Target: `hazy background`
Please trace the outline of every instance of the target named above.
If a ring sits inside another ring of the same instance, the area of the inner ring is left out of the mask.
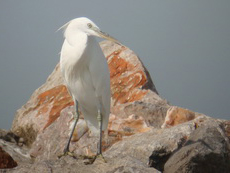
[[[54,32],[62,25],[72,19],[78,17],[85,16],[93,20],[103,31],[107,32],[119,40],[125,45],[137,53],[149,71],[154,82],[161,97],[167,99],[171,104],[187,108],[217,118],[230,119],[229,109],[230,105],[230,0],[195,0],[191,1],[173,0],[116,0],[112,1],[100,0],[87,0],[83,1],[77,0],[48,0],[41,0],[37,1],[25,0],[16,1],[14,0],[0,0],[0,121],[0,128],[10,129],[11,125],[15,113],[29,98],[35,89],[42,85],[53,70],[59,60],[59,54],[63,40],[61,32]]]

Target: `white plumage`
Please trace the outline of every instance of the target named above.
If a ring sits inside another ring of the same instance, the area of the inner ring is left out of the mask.
[[[63,75],[67,86],[73,98],[79,102],[79,106],[89,127],[91,131],[95,131],[94,127],[99,130],[98,125],[97,117],[98,109],[99,104],[101,104],[101,111],[103,119],[102,127],[103,131],[107,127],[110,110],[110,75],[106,59],[98,43],[92,34],[84,31],[83,29],[87,30],[87,23],[93,23],[85,18],[77,18],[79,19],[72,20],[67,27],[65,31],[65,40],[61,52],[61,57],[60,61],[61,69]],[[78,24],[85,24],[85,28],[83,27],[77,30]],[[95,24],[92,25],[96,26]]]
[[[89,127],[92,132],[99,132],[101,137],[101,130],[105,130],[107,128],[110,111],[110,75],[107,62],[105,57],[98,43],[95,38],[95,36],[105,38],[109,40],[113,41],[119,44],[118,41],[107,34],[103,32],[90,20],[86,18],[77,18],[72,20],[63,26],[65,39],[62,47],[60,61],[61,71],[66,83],[66,85],[69,91],[76,103],[76,106],[80,108]],[[100,115],[102,126],[100,130]],[[78,120],[78,110],[77,112],[77,118]],[[69,147],[67,143],[67,151]],[[71,139],[72,133],[70,137]]]

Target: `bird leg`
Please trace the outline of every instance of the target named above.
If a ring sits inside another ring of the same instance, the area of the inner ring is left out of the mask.
[[[61,158],[63,156],[70,155],[68,156],[75,157],[73,152],[70,152],[69,149],[70,144],[71,140],[72,137],[77,123],[79,119],[78,103],[77,99],[75,102],[76,108],[76,114],[74,116],[74,124],[71,131],[68,141],[64,149],[63,153],[58,156],[58,158]]]
[[[97,118],[100,132],[99,140],[98,145],[98,150],[96,156],[90,156],[92,157],[87,156],[86,158],[89,160],[83,163],[87,164],[93,164],[94,162],[97,158],[101,158],[103,162],[107,163],[106,162],[106,161],[102,154],[102,118],[101,109],[98,109],[98,114]]]
[[[97,154],[101,155],[102,153],[102,115],[100,110],[98,110],[98,118],[97,116],[98,122],[100,133],[99,139],[98,152]]]

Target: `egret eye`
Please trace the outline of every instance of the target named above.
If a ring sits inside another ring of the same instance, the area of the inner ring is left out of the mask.
[[[86,25],[90,28],[92,28],[92,24],[90,23],[89,23]]]

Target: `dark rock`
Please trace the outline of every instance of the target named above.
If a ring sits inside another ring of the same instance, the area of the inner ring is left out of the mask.
[[[2,169],[13,168],[17,166],[17,162],[15,162],[11,156],[6,152],[5,152],[1,146],[0,147],[0,169]]]
[[[171,153],[172,152],[169,152],[165,149],[167,148],[160,148],[162,149],[153,151],[152,155],[149,158],[149,164],[147,164],[151,167],[155,167],[154,168],[160,171],[163,171],[164,170],[164,166],[169,157],[170,157]]]

